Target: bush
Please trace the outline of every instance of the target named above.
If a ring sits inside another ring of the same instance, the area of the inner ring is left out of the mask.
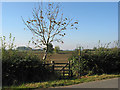
[[[52,72],[51,71],[51,67],[47,66],[47,67],[44,65],[42,61],[41,62],[37,56],[36,56],[31,52],[19,52],[16,50],[14,50],[14,45],[15,47],[14,42],[15,38],[12,39],[11,33],[9,39],[9,43],[6,42],[6,38],[4,35],[2,39],[1,37],[2,47],[2,76],[2,82],[3,86],[14,85],[20,84],[22,83],[43,81],[48,80],[52,78],[53,78],[53,76],[56,78],[55,76],[56,74]],[[8,49],[5,48],[7,47]]]
[[[55,53],[59,53],[60,49],[60,47],[59,46],[55,46],[54,51]]]
[[[97,74],[101,74],[105,73],[106,74],[119,73],[120,71],[120,49],[116,47],[113,48],[103,47],[102,46],[95,49],[96,50],[91,50],[87,52],[82,51],[82,55],[80,59],[80,63],[79,61],[79,57],[76,49],[76,52],[75,50],[72,56],[69,60],[73,61],[72,62],[72,70],[74,75],[78,76],[80,72],[82,76],[83,75],[87,75],[86,74],[90,75]]]
[[[43,61],[41,61],[36,57],[38,56],[34,56],[30,54],[24,53],[25,54],[21,56],[20,57],[19,52],[15,51],[4,51],[3,55],[1,56],[3,57],[2,64],[2,72],[3,70],[2,75],[3,85],[8,85],[17,84],[29,82],[35,82],[40,81],[49,80],[53,74],[50,69],[50,67],[45,67],[42,62]]]

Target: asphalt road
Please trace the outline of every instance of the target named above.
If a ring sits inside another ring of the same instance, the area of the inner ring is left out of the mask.
[[[56,87],[59,88],[118,88],[118,78],[114,78],[114,79],[103,80],[99,81],[95,81],[83,83],[74,85],[67,86],[61,87]]]

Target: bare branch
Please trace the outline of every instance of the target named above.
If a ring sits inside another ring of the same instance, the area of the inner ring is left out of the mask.
[[[34,37],[33,42],[37,47],[44,46],[42,45],[46,46],[46,55],[47,53],[48,44],[54,41],[60,42],[63,43],[62,38],[63,37],[66,35],[64,31],[69,29],[70,27],[75,28],[76,28],[75,25],[79,23],[77,22],[78,21],[74,22],[73,23],[73,19],[68,19],[67,17],[63,17],[63,13],[60,12],[61,8],[60,9],[60,4],[48,3],[47,7],[44,8],[42,2],[41,5],[38,6],[38,8],[34,8],[32,12],[33,18],[34,19],[27,19],[29,20],[25,22],[23,18],[22,19],[27,28],[31,31],[36,38],[36,40]],[[46,57],[45,55],[45,57],[44,60]]]

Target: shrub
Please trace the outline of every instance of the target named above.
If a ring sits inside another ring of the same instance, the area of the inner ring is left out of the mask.
[[[42,61],[40,61],[38,57],[33,54],[31,53],[33,52],[20,52],[16,50],[12,49],[14,48],[13,45],[14,45],[13,43],[9,44],[9,46],[8,50],[6,50],[7,44],[3,38],[2,40],[2,82],[3,86],[14,85],[23,83],[32,82],[37,82],[48,80],[52,77],[54,76],[55,78],[55,73],[51,72],[49,65],[48,67],[45,66]],[[3,37],[5,38],[5,36]]]
[[[86,74],[90,75],[97,74],[101,74],[105,73],[107,74],[118,73],[120,72],[119,68],[120,68],[119,64],[120,66],[120,49],[116,47],[112,48],[108,48],[109,43],[108,45],[107,43],[107,45],[103,47],[104,46],[100,46],[94,50],[91,50],[87,52],[82,51],[82,55],[80,59],[80,63],[79,61],[79,57],[77,51],[74,51],[73,55],[72,56],[69,60],[73,61],[72,62],[72,70],[74,75],[78,76],[80,72],[82,76],[83,75],[87,75]]]
[[[50,72],[50,69],[45,67],[42,63],[42,61],[41,61],[35,56],[30,55],[26,54],[25,56],[20,56],[19,57],[18,52],[14,51],[5,51],[7,52],[3,54],[2,67],[3,72],[2,73],[3,85],[7,85],[18,84],[25,82],[23,83],[28,82],[32,82],[41,81],[49,79],[52,74],[52,72]]]
[[[60,47],[59,46],[55,46],[54,51],[56,52],[54,53],[59,53],[60,49]]]

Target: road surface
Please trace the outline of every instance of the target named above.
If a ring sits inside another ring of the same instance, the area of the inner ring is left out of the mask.
[[[118,78],[114,78],[114,79],[103,80],[97,81],[88,82],[74,85],[66,86],[61,86],[56,88],[118,88]]]

